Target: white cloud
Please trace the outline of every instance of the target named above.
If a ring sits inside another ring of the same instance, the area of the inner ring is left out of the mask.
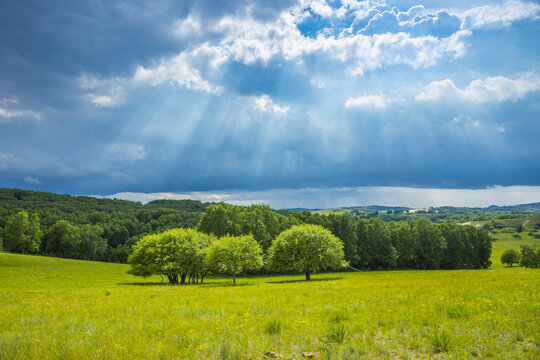
[[[453,99],[476,103],[496,103],[510,100],[515,101],[523,97],[530,92],[540,90],[540,81],[538,77],[534,75],[529,75],[515,80],[500,76],[474,80],[466,87],[462,89],[458,88],[451,79],[446,79],[439,81],[434,81],[427,85],[423,91],[416,95],[415,99],[419,101],[434,101],[444,99],[445,101]]]
[[[177,56],[161,60],[158,65],[146,68],[142,66],[138,66],[132,79],[132,82],[137,85],[142,84],[147,84],[155,86],[165,82],[169,82],[173,84],[184,86],[188,89],[202,91],[209,93],[219,93],[222,88],[211,84],[207,81],[203,79],[198,69],[191,65],[192,57],[196,57],[198,53],[182,53]]]
[[[540,11],[540,5],[532,2],[525,2],[512,0],[500,5],[489,5],[473,8],[460,14],[462,18],[462,28],[474,29],[491,26],[508,26],[513,22],[529,18],[536,19],[539,17]]]
[[[280,106],[274,103],[272,99],[266,93],[258,97],[252,97],[253,102],[253,106],[257,111],[262,112],[272,112],[279,115],[283,115],[287,113],[290,108],[287,106]]]
[[[367,96],[362,96],[354,98],[352,97],[348,98],[345,105],[346,108],[361,107],[371,107],[382,108],[386,107],[386,103],[385,98],[381,95],[365,95]]]
[[[38,112],[33,110],[22,108],[19,104],[19,100],[15,98],[2,98],[0,101],[0,123],[11,123],[13,118],[19,118],[37,120],[41,120],[43,116]]]
[[[133,161],[142,160],[146,158],[148,154],[144,146],[138,144],[126,143],[113,143],[107,146],[106,150],[109,156],[119,160],[129,161]]]
[[[324,18],[327,18],[332,16],[334,12],[332,8],[327,4],[325,0],[314,0],[309,3],[309,6],[313,12],[319,15]]]
[[[202,34],[201,24],[198,19],[190,15],[184,19],[178,20],[173,24],[172,31],[174,35],[183,40],[188,40],[193,38]]]
[[[83,73],[76,79],[81,89],[90,91],[82,97],[97,107],[112,107],[120,105],[124,103],[126,99],[126,95],[125,88],[128,82],[125,78],[121,78],[101,79],[92,74],[87,73]]]
[[[0,118],[3,118],[9,120],[14,117],[17,117],[22,115],[22,111],[12,111],[2,108],[0,108]]]
[[[122,101],[123,97],[119,95],[103,95],[91,94],[87,94],[85,97],[88,101],[95,105],[99,107],[111,107],[116,106],[122,103]]]
[[[29,184],[31,184],[38,185],[43,183],[39,180],[39,179],[31,177],[32,176],[26,176],[24,179],[25,182]]]

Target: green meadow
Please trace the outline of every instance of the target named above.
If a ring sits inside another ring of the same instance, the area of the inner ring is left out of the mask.
[[[269,358],[300,359],[304,358],[337,359],[379,358],[384,359],[453,358],[540,359],[540,279],[538,271],[516,267],[491,270],[424,271],[393,271],[315,274],[310,282],[303,281],[303,276],[240,277],[236,286],[232,286],[230,278],[210,278],[202,285],[172,286],[161,284],[160,276],[144,279],[126,274],[126,265],[0,253],[0,359],[258,359]]]
[[[520,238],[514,238],[512,233],[503,233],[489,234],[496,239],[493,243],[491,258],[492,263],[491,268],[496,269],[506,267],[500,261],[500,257],[505,250],[513,249],[520,253],[520,245],[535,245],[540,248],[540,239],[537,239],[531,236],[526,232],[519,233]]]

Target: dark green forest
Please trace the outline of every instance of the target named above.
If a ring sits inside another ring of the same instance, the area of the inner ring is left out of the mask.
[[[134,244],[143,236],[175,228],[193,228],[218,237],[226,235],[238,236],[252,234],[265,253],[278,235],[294,225],[307,224],[321,225],[343,241],[345,258],[353,269],[378,269],[401,268],[435,269],[488,268],[491,251],[491,238],[488,231],[506,226],[498,220],[521,216],[535,216],[536,204],[512,207],[468,208],[432,208],[409,213],[407,208],[368,207],[364,208],[347,208],[345,212],[324,214],[309,211],[273,210],[267,205],[235,206],[224,203],[203,203],[193,200],[157,200],[144,204],[137,202],[12,189],[0,189],[0,230],[4,250],[25,253],[38,253],[54,256],[125,263]],[[481,227],[459,225],[462,221],[490,220]]]

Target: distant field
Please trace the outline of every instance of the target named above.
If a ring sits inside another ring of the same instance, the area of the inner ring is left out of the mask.
[[[238,286],[232,286],[229,278],[211,278],[206,285],[174,286],[159,285],[160,278],[140,279],[126,274],[127,266],[122,265],[0,253],[0,359],[159,359],[259,359],[280,356],[300,359],[312,355],[317,358],[357,359],[362,358],[402,359],[423,358],[461,358],[540,359],[540,291],[539,271],[521,268],[465,271],[400,271],[318,274],[307,284],[299,276],[240,278]]]
[[[505,266],[500,263],[500,258],[503,252],[509,249],[513,249],[519,252],[521,245],[536,245],[540,248],[540,239],[536,239],[530,236],[529,236],[527,232],[520,233],[521,239],[517,239],[512,237],[513,234],[507,233],[503,233],[491,234],[498,240],[493,242],[493,246],[491,258],[492,264],[491,269],[503,268]]]

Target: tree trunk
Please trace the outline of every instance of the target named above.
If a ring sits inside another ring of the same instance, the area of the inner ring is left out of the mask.
[[[232,275],[233,279],[233,283],[235,286],[236,282],[235,280],[236,274],[233,273]]]
[[[174,285],[178,284],[178,275],[167,275],[169,282],[169,284]]]
[[[306,280],[307,281],[311,280],[310,279],[310,270],[308,269],[307,268],[305,272]]]
[[[185,284],[186,274],[181,274],[180,280],[181,278],[180,284]]]

